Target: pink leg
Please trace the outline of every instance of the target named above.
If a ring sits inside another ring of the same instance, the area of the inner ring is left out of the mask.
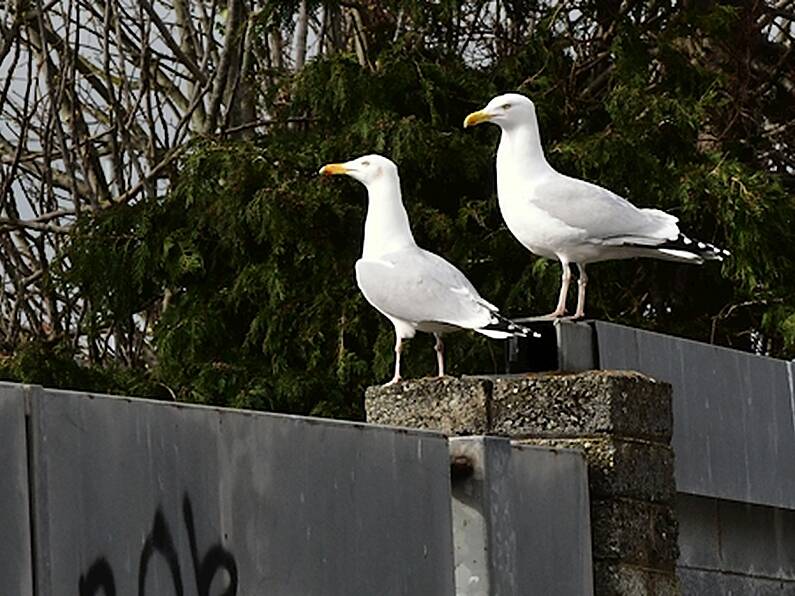
[[[547,316],[550,318],[557,318],[561,317],[565,314],[566,304],[566,300],[571,279],[571,273],[568,260],[561,259],[562,270],[561,285],[558,303],[554,311]]]
[[[394,375],[392,379],[384,385],[386,386],[398,383],[401,379],[400,372],[400,359],[402,348],[402,338],[396,334],[396,341],[394,350],[395,352],[395,364]]]
[[[441,336],[440,334],[435,333],[434,336],[436,338],[436,342],[434,348],[437,354],[438,376],[442,378],[445,374],[444,369],[444,347]]]
[[[584,318],[585,314],[585,306],[586,288],[588,280],[584,264],[578,264],[579,273],[578,286],[578,299],[576,311],[574,317],[576,319]]]

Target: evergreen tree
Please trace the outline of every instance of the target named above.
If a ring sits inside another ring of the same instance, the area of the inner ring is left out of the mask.
[[[795,182],[790,139],[783,133],[793,125],[793,67],[786,61],[791,41],[778,40],[754,8],[716,3],[687,3],[680,11],[640,2],[619,13],[618,3],[582,2],[577,16],[540,3],[509,3],[492,25],[495,42],[486,48],[465,42],[460,3],[399,2],[367,12],[365,47],[325,52],[293,74],[285,72],[278,91],[262,98],[275,122],[254,139],[207,137],[195,141],[180,164],[177,181],[164,196],[106,209],[80,222],[53,268],[53,284],[73,289],[89,299],[88,328],[131,333],[133,318],[147,317],[153,348],[149,357],[115,366],[89,365],[93,377],[76,379],[72,343],[21,345],[4,366],[6,377],[37,381],[35,363],[57,351],[65,373],[51,365],[47,384],[137,392],[189,401],[335,416],[360,416],[363,387],[388,378],[392,360],[391,326],[358,294],[353,268],[361,247],[367,196],[356,182],[325,181],[316,175],[320,165],[372,152],[385,154],[399,165],[405,201],[418,243],[440,254],[461,268],[484,296],[511,316],[545,312],[555,305],[560,265],[530,256],[507,231],[497,210],[494,164],[498,132],[495,128],[461,129],[463,117],[500,92],[519,91],[535,100],[547,158],[558,171],[596,182],[645,207],[654,206],[679,216],[683,231],[733,251],[728,262],[698,267],[646,260],[597,263],[589,290],[588,315],[779,357],[795,356]],[[467,332],[451,337],[448,362],[451,374],[500,371],[503,346]],[[408,347],[405,376],[434,374],[431,339],[419,335]]]

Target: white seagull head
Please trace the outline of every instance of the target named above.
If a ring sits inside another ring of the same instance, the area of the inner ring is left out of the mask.
[[[495,97],[482,109],[470,114],[465,118],[463,126],[465,128],[485,122],[491,122],[506,130],[512,127],[535,119],[535,108],[533,102],[528,98],[518,93],[509,93]]]
[[[366,186],[385,179],[397,179],[397,167],[395,163],[383,156],[376,154],[369,154],[344,163],[336,163],[328,164],[322,167],[319,172],[322,175],[337,175],[342,174],[347,175],[357,180]]]

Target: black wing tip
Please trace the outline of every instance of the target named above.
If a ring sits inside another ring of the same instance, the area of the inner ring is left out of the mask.
[[[680,233],[678,237],[674,240],[670,240],[653,247],[657,249],[664,249],[677,250],[690,253],[705,260],[715,260],[720,261],[731,256],[730,251],[721,248],[713,244],[706,242],[691,239],[685,235]]]
[[[482,328],[483,329],[489,331],[498,331],[508,333],[514,336],[523,337],[530,337],[539,338],[541,335],[529,328],[517,323],[515,323],[509,319],[495,312],[493,315],[494,319],[490,324]]]

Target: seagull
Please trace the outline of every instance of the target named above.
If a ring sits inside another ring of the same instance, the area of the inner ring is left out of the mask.
[[[362,255],[355,265],[357,284],[368,302],[392,322],[396,335],[394,376],[387,385],[400,382],[400,358],[403,340],[411,338],[419,331],[433,334],[436,340],[434,348],[437,354],[438,376],[444,376],[444,348],[441,334],[459,329],[472,329],[491,338],[507,338],[515,335],[526,336],[530,331],[500,315],[496,306],[483,299],[471,283],[459,269],[441,257],[418,246],[413,238],[407,213],[403,205],[397,165],[381,155],[367,155],[351,161],[325,165],[319,170],[322,175],[348,175],[365,185],[369,195]]]
[[[579,319],[585,316],[586,265],[598,261],[638,257],[648,257],[687,263],[700,264],[707,260],[721,260],[730,253],[711,244],[691,239],[680,232],[677,217],[657,209],[638,208],[622,197],[598,185],[564,175],[553,169],[544,157],[534,103],[521,94],[510,93],[495,97],[481,110],[469,114],[464,121],[465,128],[489,121],[501,127],[501,137],[496,159],[498,200],[501,213],[510,232],[530,251],[543,257],[559,260],[562,266],[562,279],[558,303],[554,311],[541,319],[563,317],[566,309],[566,299],[571,278],[570,264],[576,264],[579,270],[577,307],[573,318]]]

